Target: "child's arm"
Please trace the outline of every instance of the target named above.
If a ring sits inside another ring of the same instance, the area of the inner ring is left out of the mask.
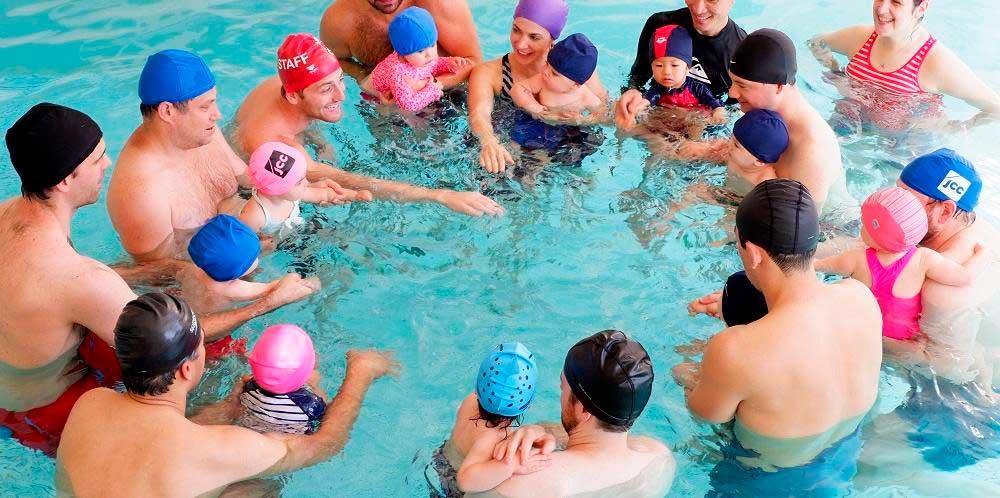
[[[433,64],[431,72],[442,83],[445,88],[449,88],[457,85],[467,80],[471,72],[475,65],[470,59],[462,57],[439,57]]]
[[[974,249],[973,256],[963,265],[959,264],[928,248],[920,248],[925,265],[927,278],[944,285],[955,286],[964,286],[969,284],[987,255],[979,244]]]
[[[233,301],[248,301],[257,299],[272,291],[278,280],[268,283],[252,282],[238,279],[228,282],[224,286],[219,286],[220,292],[223,296]]]
[[[473,445],[466,456],[457,475],[457,483],[462,491],[468,493],[484,492],[494,488],[513,475],[515,465],[493,459],[493,449],[500,439],[496,430],[479,438]]]
[[[815,269],[822,272],[835,274],[847,277],[853,277],[858,270],[859,264],[865,257],[865,250],[855,250],[846,252],[839,255],[818,259],[815,262]]]
[[[546,111],[546,107],[540,104],[536,97],[541,88],[540,81],[540,74],[522,81],[519,81],[513,85],[510,93],[515,104],[522,109],[531,114],[536,115]]]
[[[362,201],[367,202],[373,200],[373,194],[366,190],[359,190],[355,191],[344,188],[329,178],[320,181],[314,182],[304,189],[301,199],[304,202],[316,204],[341,204],[353,201]]]
[[[730,141],[721,139],[706,141],[699,141],[683,139],[677,148],[677,156],[681,159],[691,161],[705,161],[720,164],[726,163],[730,153]]]
[[[688,80],[692,81],[689,87],[700,103],[713,109],[709,122],[716,125],[724,124],[729,120],[723,103],[712,94],[708,86],[696,81]]]
[[[250,198],[244,205],[238,217],[240,220],[254,231],[258,233],[265,222],[264,214],[262,208],[255,198]]]

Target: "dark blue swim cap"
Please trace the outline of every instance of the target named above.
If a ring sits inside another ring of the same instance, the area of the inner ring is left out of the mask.
[[[651,360],[641,344],[628,338],[623,332],[615,330],[605,330],[580,341],[569,350],[565,359],[563,372],[567,382],[574,395],[592,415],[611,425],[630,427],[641,414],[651,395],[654,376]]]
[[[938,201],[953,200],[959,209],[968,212],[973,212],[978,203],[983,184],[974,166],[967,159],[948,148],[942,148],[917,158],[904,168],[900,175],[901,182],[910,188]]]
[[[141,102],[146,105],[156,105],[162,102],[183,102],[199,96],[216,86],[215,78],[204,61],[195,54],[182,50],[168,49],[149,56],[140,75],[138,92]]]
[[[776,163],[787,148],[789,144],[788,130],[784,121],[779,114],[773,111],[762,109],[754,109],[743,116],[734,123],[733,135],[740,144],[757,159],[763,163],[770,164]]]
[[[558,73],[581,85],[587,82],[591,77],[596,69],[597,64],[598,50],[585,35],[577,33],[571,35],[555,44],[548,53],[547,61],[552,68]]]
[[[403,56],[412,54],[433,46],[437,43],[438,34],[434,20],[428,11],[419,7],[409,7],[404,10],[391,21],[388,27],[388,35],[394,50]]]
[[[189,243],[188,252],[193,262],[215,280],[221,282],[234,280],[245,274],[258,258],[260,250],[259,238],[255,232],[239,220],[229,215],[222,214],[213,218],[195,234]]]

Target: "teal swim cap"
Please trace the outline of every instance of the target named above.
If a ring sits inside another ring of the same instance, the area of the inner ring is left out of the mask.
[[[499,344],[494,350],[482,363],[477,377],[476,390],[480,405],[490,413],[507,417],[515,417],[524,413],[532,401],[536,391],[537,369],[533,355],[525,346],[518,342]]]

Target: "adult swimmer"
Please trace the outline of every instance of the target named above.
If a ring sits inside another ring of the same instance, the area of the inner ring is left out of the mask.
[[[388,35],[388,26],[397,13],[411,6],[423,7],[433,16],[439,34],[438,49],[441,56],[465,57],[476,63],[482,62],[482,55],[471,11],[466,0],[336,0],[325,10],[320,23],[320,38],[340,60],[346,73],[359,82],[369,94],[378,95],[367,84],[366,76],[377,64],[393,52]],[[443,74],[439,79],[446,88],[459,83],[458,79]]]
[[[615,330],[604,330],[580,341],[567,351],[561,376],[561,422],[568,436],[564,450],[549,453],[549,465],[532,474],[515,475],[488,492],[468,496],[518,498],[523,497],[609,496],[658,497],[666,495],[674,478],[676,464],[670,449],[660,441],[649,437],[629,435],[632,425],[642,413],[651,395],[654,377],[651,359],[640,343]],[[493,457],[509,466],[527,463],[534,447],[550,452],[555,444],[555,437],[539,425],[521,428],[496,446]]]
[[[394,181],[382,180],[348,172],[313,161],[303,146],[302,134],[316,120],[332,123],[339,121],[342,116],[341,104],[346,98],[342,69],[338,60],[319,40],[307,33],[289,34],[278,50],[278,76],[266,79],[247,95],[236,114],[234,136],[238,148],[247,156],[264,143],[274,141],[284,142],[299,149],[309,161],[311,178],[319,172],[343,185],[361,190],[364,200],[374,198],[404,202],[436,202],[454,211],[472,216],[499,215],[504,211],[496,202],[477,192],[462,192],[446,189],[431,189]]]
[[[238,383],[226,400],[204,408],[189,419],[184,417],[188,394],[197,386],[205,369],[204,333],[191,309],[180,299],[161,293],[150,293],[126,304],[115,328],[116,353],[121,365],[126,392],[122,394],[106,389],[96,389],[83,396],[72,411],[57,456],[56,488],[60,494],[85,497],[179,496],[218,496],[228,485],[251,478],[273,476],[323,462],[344,448],[368,388],[376,380],[399,369],[389,354],[373,351],[348,351],[346,374],[336,397],[329,403],[319,428],[313,435],[263,434],[231,424],[240,413],[239,395],[243,387]]]
[[[747,36],[746,32],[730,18],[729,14],[736,0],[685,0],[686,8],[654,14],[648,18],[640,34],[635,60],[630,71],[627,86],[616,105],[615,113],[618,126],[628,130],[636,123],[635,114],[643,98],[643,89],[652,77],[649,48],[651,39],[655,31],[662,26],[674,24],[684,27],[692,37],[693,55],[688,76],[709,86],[716,97],[721,99],[729,91],[732,81],[729,75],[730,60],[737,47]]]
[[[546,67],[547,55],[564,28],[568,17],[569,7],[565,0],[520,0],[515,8],[510,34],[511,51],[500,58],[483,63],[474,68],[469,78],[469,88],[468,103],[470,128],[480,141],[479,164],[490,173],[504,172],[508,164],[514,163],[512,154],[500,141],[493,127],[494,100],[498,97],[513,108],[510,92],[515,82],[537,76]],[[578,125],[585,119],[577,114],[566,115],[549,112],[541,115],[548,123]],[[585,85],[604,101],[608,101],[608,95],[596,70]]]
[[[220,116],[216,101],[215,79],[205,62],[196,55],[182,50],[165,50],[149,56],[139,79],[140,110],[143,121],[126,142],[110,181],[107,204],[111,220],[126,250],[138,262],[187,259],[187,246],[191,236],[211,218],[222,212],[238,212],[244,201],[236,194],[240,183],[249,185],[245,163],[233,152],[216,125]],[[271,292],[243,306],[204,317],[211,358],[227,353],[242,345],[232,343],[229,332],[249,320],[307,296],[317,291],[317,281],[300,278],[296,275],[282,280]],[[338,195],[342,201],[354,199],[359,193],[341,188]]]
[[[752,33],[740,44],[732,58],[729,69],[733,84],[729,91],[731,97],[738,101],[744,113],[757,108],[778,112],[787,126],[789,145],[774,165],[777,177],[799,181],[807,187],[818,210],[828,216],[827,212],[842,211],[856,205],[847,190],[838,141],[831,127],[806,100],[796,85],[797,62],[794,44],[784,33],[773,29],[761,29]],[[691,147],[684,154],[703,155],[706,148],[727,147],[728,139],[699,143],[688,142],[681,147]],[[829,199],[830,208],[824,211],[824,206]]]
[[[849,111],[845,104],[837,103],[841,113],[862,113],[857,117],[863,117],[884,129],[899,129],[911,125],[915,121],[931,117],[944,118],[941,95],[948,95],[962,100],[983,111],[966,124],[975,124],[987,116],[1000,114],[1000,95],[986,84],[960,58],[928,32],[923,23],[930,6],[930,0],[873,0],[873,24],[858,25],[819,35],[808,41],[812,52],[821,63],[832,71],[839,72],[843,70],[833,54],[842,54],[850,58],[845,70],[850,85],[845,95],[858,107],[857,111]]]
[[[0,387],[0,423],[23,445],[53,455],[72,405],[86,391],[118,380],[118,366],[111,349],[114,325],[124,305],[136,297],[122,278],[102,263],[77,253],[70,239],[72,219],[78,208],[98,202],[104,172],[111,163],[101,129],[89,116],[74,109],[43,102],[30,108],[6,133],[6,144],[12,163],[21,180],[21,196],[0,203],[0,256],[10,270],[0,273]]]
[[[734,441],[724,449],[725,458],[711,473],[713,487],[720,495],[737,491],[749,496],[768,495],[778,488],[792,496],[818,492],[824,486],[842,486],[854,474],[860,443],[860,424],[876,400],[882,354],[880,309],[870,291],[857,281],[846,280],[828,285],[819,280],[812,265],[819,235],[818,210],[807,188],[795,180],[771,179],[758,184],[742,201],[736,214],[737,250],[751,284],[763,293],[768,308],[765,316],[745,325],[729,327],[711,337],[706,346],[700,366],[686,362],[674,367],[675,379],[684,386],[688,407],[695,416],[715,424],[734,420]]]

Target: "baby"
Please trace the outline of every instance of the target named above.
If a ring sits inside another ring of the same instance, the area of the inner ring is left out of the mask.
[[[944,285],[961,286],[969,283],[977,266],[985,260],[985,253],[978,245],[972,258],[963,266],[950,260],[931,249],[916,246],[928,232],[928,220],[922,204],[913,194],[901,188],[894,187],[875,192],[865,200],[861,208],[862,222],[861,237],[867,248],[847,252],[838,256],[816,260],[816,269],[857,279],[869,287],[877,300],[883,315],[883,337],[905,341],[917,339],[920,333],[919,317],[922,311],[920,290],[928,278]]]
[[[460,80],[464,80],[472,68],[472,61],[459,57],[439,57],[437,50],[437,32],[434,20],[427,10],[417,7],[409,7],[394,18],[388,26],[388,35],[394,51],[377,65],[371,73],[371,83],[383,102],[387,103],[394,100],[399,108],[414,113],[443,97],[442,84],[436,80],[437,76],[447,73],[457,73]]]
[[[706,85],[688,76],[688,71],[691,64],[693,47],[691,36],[685,28],[677,25],[666,25],[657,29],[651,38],[649,49],[653,81],[649,90],[644,94],[642,103],[636,111],[636,115],[650,106],[671,107],[711,111],[709,122],[713,124],[725,124],[728,118],[722,102],[714,96]],[[692,138],[700,137],[705,127],[699,116],[685,116],[679,121],[685,124],[688,136]],[[668,126],[677,123],[663,123]],[[700,118],[695,121],[687,118]]]
[[[466,493],[486,491],[495,487],[515,473],[528,473],[538,469],[547,459],[545,455],[536,455],[531,464],[521,467],[509,466],[492,458],[492,452],[495,445],[507,437],[512,427],[520,424],[520,419],[531,403],[536,391],[538,374],[535,360],[531,352],[519,342],[499,344],[483,361],[476,377],[475,390],[464,399],[457,413],[454,427],[444,450],[449,469],[458,469],[457,484],[461,491]],[[451,481],[446,486],[453,487]]]
[[[326,410],[326,403],[321,396],[315,393],[307,387],[307,381],[313,376],[316,359],[312,341],[306,332],[294,325],[282,324],[271,326],[265,330],[249,355],[249,361],[253,377],[246,383],[240,396],[240,401],[243,411],[239,421],[239,425],[261,432],[272,432],[294,434],[311,434],[318,426]]]
[[[304,222],[300,212],[300,202],[319,203],[340,202],[345,191],[331,181],[306,183],[307,160],[298,149],[280,142],[267,142],[257,148],[251,156],[248,166],[248,175],[253,185],[252,197],[244,206],[239,216],[241,221],[252,229],[280,241],[297,231]],[[371,193],[358,190],[356,200],[371,200]]]

